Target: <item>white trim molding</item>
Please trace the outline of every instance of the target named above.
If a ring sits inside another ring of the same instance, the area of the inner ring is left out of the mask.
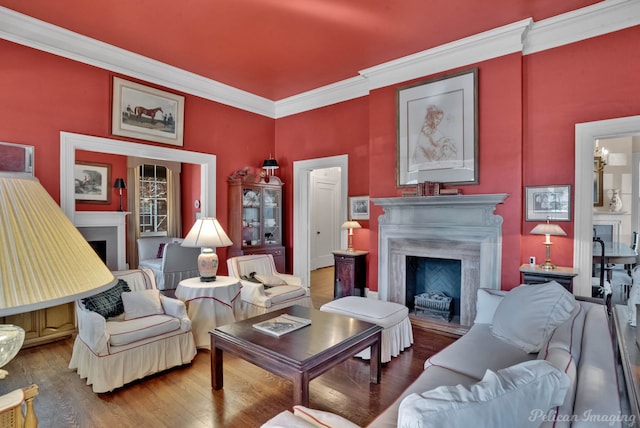
[[[627,28],[640,24],[640,2],[636,0],[605,0],[595,4],[537,22],[529,18],[362,70],[356,76],[283,99],[274,101],[222,83],[87,37],[0,6],[0,38],[121,74],[275,119],[365,96],[372,90],[517,52],[527,55]]]

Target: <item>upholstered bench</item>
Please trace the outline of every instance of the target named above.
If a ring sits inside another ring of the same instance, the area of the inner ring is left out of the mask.
[[[408,308],[398,303],[369,299],[365,297],[347,296],[324,304],[319,310],[347,316],[382,326],[381,360],[383,363],[387,362],[413,343],[413,337],[411,325],[408,316]],[[355,356],[365,359],[370,359],[370,350],[367,349]]]

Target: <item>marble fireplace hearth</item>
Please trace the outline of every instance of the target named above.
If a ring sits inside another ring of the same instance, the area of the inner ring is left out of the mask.
[[[507,194],[419,197],[375,198],[371,201],[384,209],[384,215],[379,217],[378,240],[378,299],[406,304],[407,257],[412,256],[461,260],[460,325],[469,327],[474,321],[477,289],[481,287],[499,289],[501,284],[502,234],[502,217],[494,213],[496,206],[506,200]]]

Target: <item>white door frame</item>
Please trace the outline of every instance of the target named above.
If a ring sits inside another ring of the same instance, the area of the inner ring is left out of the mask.
[[[340,195],[341,205],[339,209],[342,221],[347,221],[348,183],[348,154],[293,162],[294,187],[293,219],[293,274],[302,278],[303,284],[310,284],[310,211],[310,200],[309,196],[310,190],[310,173],[315,169],[338,167],[341,172]],[[346,237],[341,237],[341,247],[346,246]]]
[[[591,296],[592,242],[593,184],[593,143],[597,139],[613,138],[640,134],[640,115],[578,124],[575,125],[575,172],[574,237],[574,268],[578,271],[578,275],[574,280],[573,290],[575,295],[582,296]]]

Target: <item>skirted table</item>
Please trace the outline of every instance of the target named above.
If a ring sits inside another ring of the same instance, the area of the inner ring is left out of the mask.
[[[210,349],[210,338],[208,332],[216,327],[231,323],[241,319],[241,305],[240,292],[242,285],[238,279],[226,276],[217,276],[216,281],[210,282],[201,282],[199,277],[181,280],[175,292],[175,296],[186,303],[188,315],[192,322],[192,329],[196,347]]]

